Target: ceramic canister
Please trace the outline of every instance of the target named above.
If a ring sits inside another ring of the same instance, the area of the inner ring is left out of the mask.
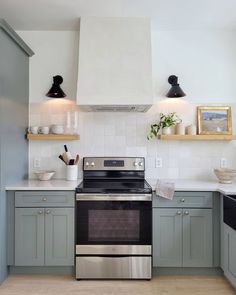
[[[176,134],[179,135],[185,135],[185,127],[183,123],[179,123],[177,124],[176,125]]]
[[[197,130],[196,125],[192,124],[192,125],[187,126],[186,130],[187,128],[187,134],[190,135],[196,135],[197,134]]]
[[[77,180],[78,178],[78,165],[67,165],[66,168],[66,179],[69,181]]]

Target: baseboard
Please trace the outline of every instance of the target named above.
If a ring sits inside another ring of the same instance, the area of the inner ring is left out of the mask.
[[[157,267],[153,268],[153,276],[166,275],[216,275],[223,276],[223,272],[221,268],[217,267],[218,268],[201,268],[197,267],[195,268],[185,267],[181,268],[177,267]]]
[[[29,266],[10,266],[9,271],[10,274],[37,274],[64,275],[75,275],[75,267],[71,266],[33,266],[35,267]]]

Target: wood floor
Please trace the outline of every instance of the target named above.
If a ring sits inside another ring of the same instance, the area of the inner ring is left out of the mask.
[[[87,281],[83,280],[79,281],[75,281],[72,277],[44,275],[10,275],[7,279],[0,287],[0,295],[63,295],[61,294],[70,295],[118,295],[137,295],[142,294],[147,295],[151,294],[160,295],[229,295],[236,294],[236,292],[224,278],[219,276],[161,276],[153,278],[151,281]]]

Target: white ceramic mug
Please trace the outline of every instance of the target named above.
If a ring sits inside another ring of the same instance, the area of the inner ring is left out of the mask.
[[[39,128],[39,133],[44,134],[49,134],[49,127],[47,126],[42,126],[40,127]]]
[[[66,179],[69,181],[77,180],[78,178],[78,165],[67,165],[66,168]]]
[[[34,134],[38,134],[39,128],[38,126],[31,126],[29,129],[30,133]]]

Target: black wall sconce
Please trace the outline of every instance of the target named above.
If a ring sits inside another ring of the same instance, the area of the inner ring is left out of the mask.
[[[60,86],[62,84],[63,80],[62,76],[58,75],[57,75],[53,77],[53,82],[52,86],[46,95],[47,97],[54,98],[62,98],[66,97],[66,95],[63,91]]]
[[[170,85],[171,83],[171,87],[166,96],[170,98],[177,98],[186,96],[186,95],[179,85],[178,82],[178,77],[174,75],[170,75],[172,76],[169,76],[168,81]]]

